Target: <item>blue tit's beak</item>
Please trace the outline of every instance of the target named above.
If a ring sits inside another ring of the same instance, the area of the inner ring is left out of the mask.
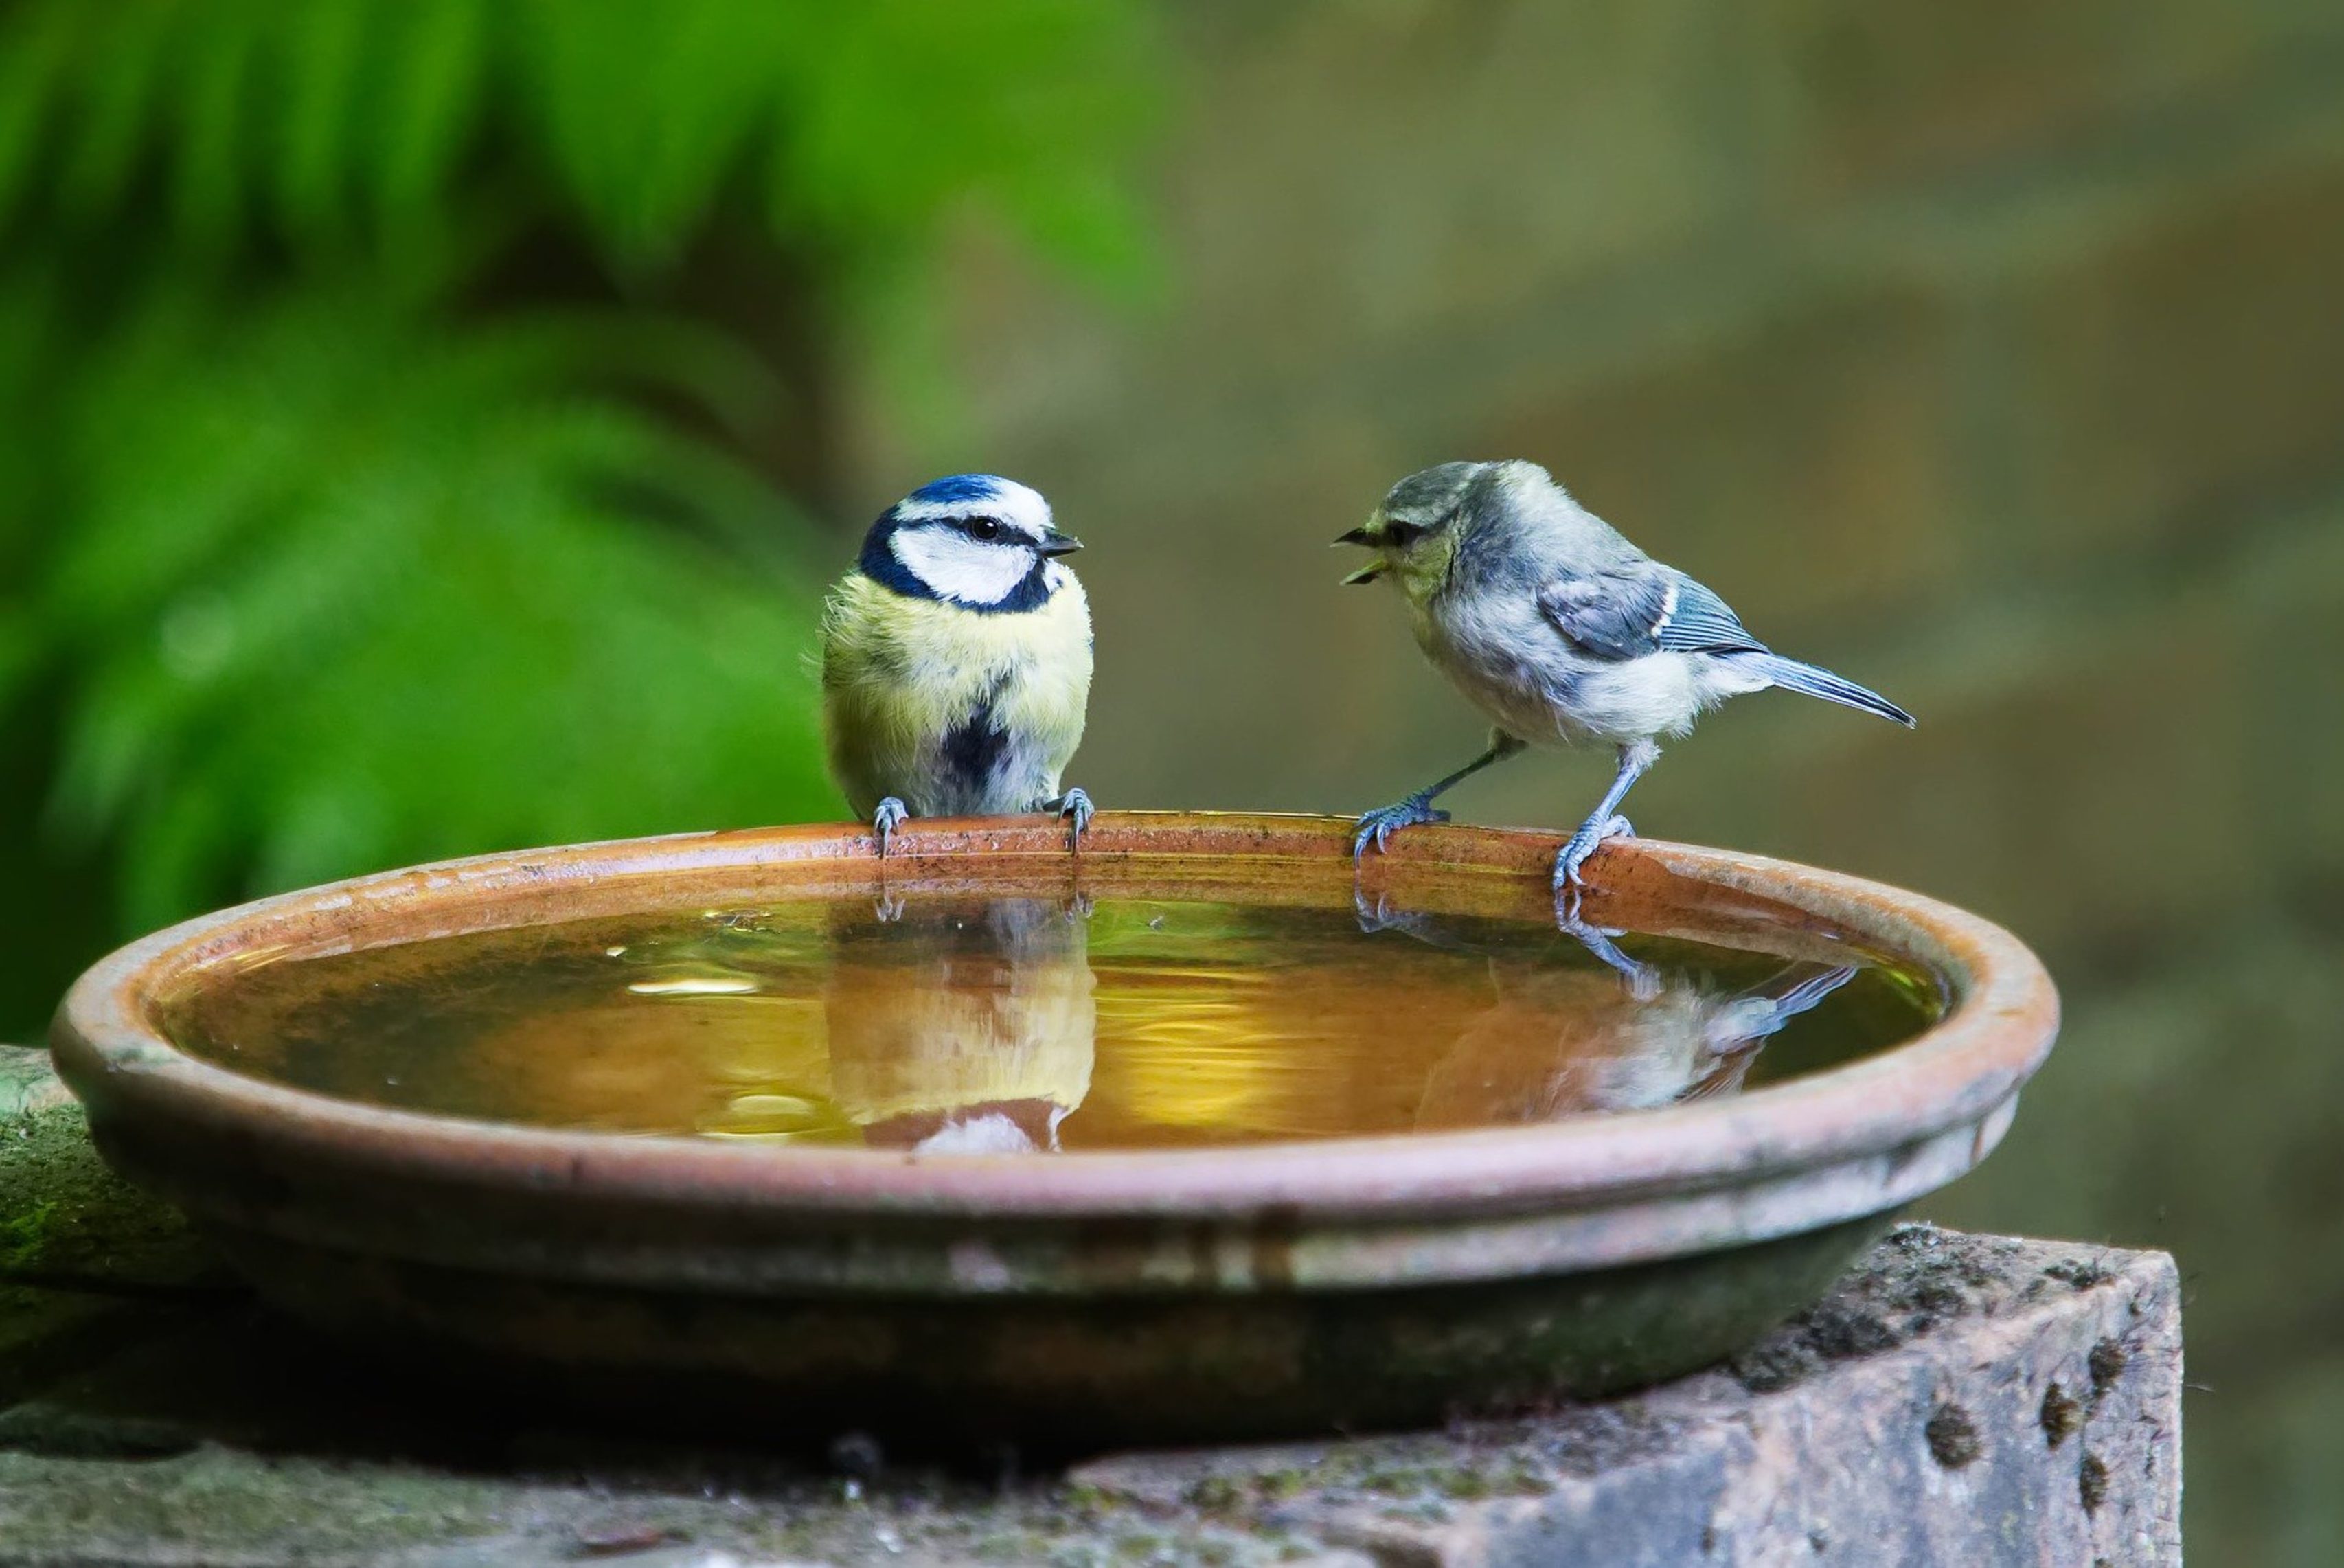
[[[1374,536],[1366,525],[1352,529],[1339,536],[1333,542],[1337,545],[1351,544],[1358,545],[1372,545],[1375,541]]]
[[[1083,546],[1079,539],[1051,528],[1046,530],[1043,540],[1038,548],[1039,553],[1046,557],[1056,557],[1070,554],[1081,550]]]
[[[1387,569],[1387,562],[1380,559],[1341,579],[1343,585],[1364,585],[1371,583],[1379,578]]]

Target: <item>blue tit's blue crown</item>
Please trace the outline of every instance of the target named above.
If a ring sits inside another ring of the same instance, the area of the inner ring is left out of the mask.
[[[923,485],[881,513],[866,533],[857,565],[863,574],[896,593],[986,613],[1030,612],[1049,602],[1062,574],[1039,550],[1052,533],[1047,501],[1028,487],[992,474],[949,475]]]
[[[1005,491],[1007,481],[990,474],[969,473],[948,476],[933,481],[910,493],[902,504],[919,504],[981,502],[994,500]]]

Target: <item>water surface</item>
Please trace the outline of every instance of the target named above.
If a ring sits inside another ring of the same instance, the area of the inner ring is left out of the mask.
[[[1191,1146],[1467,1128],[1635,1111],[1753,1087],[1842,1063],[1910,1037],[1939,1016],[1935,980],[1856,956],[1830,966],[1706,943],[1561,929],[1551,924],[1207,903],[916,896],[908,901],[817,900],[528,927],[308,958],[278,958],[199,980],[165,1007],[165,1027],[187,1050],[233,1069],[338,1097],[440,1114],[609,1132],[986,1152]]]

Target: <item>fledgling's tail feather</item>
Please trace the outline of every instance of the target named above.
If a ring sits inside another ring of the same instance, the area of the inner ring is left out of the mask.
[[[1873,692],[1824,669],[1770,652],[1729,655],[1750,664],[1773,685],[1865,711],[1910,727],[1916,725],[1914,717],[1897,705]]]

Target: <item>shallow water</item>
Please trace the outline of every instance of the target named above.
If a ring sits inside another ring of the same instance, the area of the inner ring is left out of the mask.
[[[190,1052],[239,1071],[346,1098],[435,1113],[610,1132],[987,1152],[1190,1146],[1502,1125],[1643,1109],[1752,1087],[1831,1067],[1911,1037],[1942,1011],[1935,980],[1851,955],[1840,967],[1684,940],[1570,932],[1547,924],[1202,903],[936,897],[874,906],[868,898],[657,915],[449,937],[328,956],[275,959],[200,980],[163,1009],[166,1030]]]

